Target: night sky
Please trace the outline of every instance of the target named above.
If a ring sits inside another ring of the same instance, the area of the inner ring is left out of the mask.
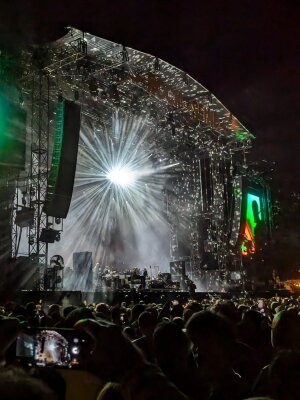
[[[300,117],[299,72],[300,68],[299,33],[300,1],[253,0],[227,1],[151,0],[126,1],[76,0],[44,1],[10,0],[1,5],[0,27],[1,41],[14,45],[19,44],[23,41],[41,41],[55,36],[63,26],[70,25],[99,36],[157,56],[187,72],[218,97],[224,104],[256,137],[252,151],[247,160],[254,162],[265,160],[276,163],[273,175],[273,187],[280,187],[286,193],[299,192],[300,163],[298,154],[300,149]],[[273,166],[263,163],[263,168],[270,170]]]

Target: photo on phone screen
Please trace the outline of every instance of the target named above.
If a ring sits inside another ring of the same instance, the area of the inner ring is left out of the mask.
[[[86,343],[86,339],[77,334],[74,330],[62,329],[49,329],[45,329],[29,330],[26,332],[19,335],[16,342],[16,357],[30,366],[35,366],[42,367],[53,366],[63,368],[79,368],[82,363],[82,359],[81,354]]]

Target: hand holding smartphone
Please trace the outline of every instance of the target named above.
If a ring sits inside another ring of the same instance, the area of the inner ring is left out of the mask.
[[[53,366],[51,367],[74,369],[72,368],[80,369],[85,368],[84,356],[88,343],[88,337],[81,332],[77,332],[72,329],[36,328],[30,328],[18,335],[16,342],[16,357],[18,361],[27,366],[46,367]]]

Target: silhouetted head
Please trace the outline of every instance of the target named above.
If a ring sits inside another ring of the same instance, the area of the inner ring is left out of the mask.
[[[56,369],[52,368],[36,368],[31,371],[30,375],[42,381],[56,394],[57,400],[65,400],[66,394],[66,383],[63,377],[62,376]]]
[[[147,311],[145,311],[141,313],[138,319],[138,323],[140,332],[145,336],[152,336],[157,322],[157,318],[151,313]]]
[[[120,318],[121,310],[119,305],[116,305],[111,308],[111,321],[117,324],[120,324]]]
[[[51,315],[55,313],[55,314],[60,313],[60,306],[57,304],[54,304],[50,305],[48,313],[48,315]]]
[[[0,371],[0,386],[1,400],[55,400],[57,399],[53,391],[42,381],[32,377],[27,374],[22,370],[13,368],[2,368]]]
[[[300,400],[300,353],[288,350],[289,351],[285,350],[278,353],[270,365],[268,370],[269,374],[268,379],[268,394],[275,400]]]
[[[175,304],[170,312],[170,315],[172,319],[176,317],[180,317],[180,319],[183,315],[183,306],[180,304]]]
[[[259,344],[259,341],[261,333],[261,328],[263,317],[261,313],[255,310],[247,310],[244,314],[242,320],[238,325],[239,339],[243,342],[251,346],[255,346]]]
[[[159,365],[167,375],[176,369],[184,369],[188,364],[191,353],[191,342],[182,330],[176,323],[170,322],[163,322],[158,325],[154,332],[153,341],[154,349],[154,353]]]
[[[123,396],[122,395],[118,384],[109,382],[103,388],[97,399],[98,400],[123,400]]]
[[[137,320],[140,315],[145,309],[146,308],[145,304],[138,304],[134,305],[131,311],[131,322],[133,322]]]
[[[65,321],[64,326],[67,328],[73,328],[74,324],[80,320],[85,319],[96,319],[95,315],[93,313],[90,309],[83,307],[78,307],[70,312],[66,318]]]
[[[123,330],[124,335],[127,337],[131,340],[137,339],[136,338],[136,336],[135,329],[130,326],[126,326]]]
[[[29,316],[30,317],[35,316],[36,310],[36,306],[34,302],[28,302],[26,305],[26,310],[27,316]]]
[[[105,319],[110,320],[111,314],[110,315],[110,310],[109,306],[105,303],[99,303],[98,305],[97,303],[96,310],[94,311],[98,312],[103,313],[105,317]]]
[[[232,328],[229,322],[222,316],[210,311],[200,311],[191,316],[186,325],[187,333],[193,343],[195,353],[199,362],[205,364],[211,364],[229,361],[235,341],[235,340]]]
[[[224,301],[226,302],[221,302],[215,305],[214,309],[214,313],[215,312],[224,316],[229,320],[234,323],[238,322],[239,318],[239,314],[237,309],[232,301]]]
[[[63,309],[63,315],[65,319],[69,314],[69,313],[75,309],[76,309],[76,307],[71,305],[67,306]]]
[[[278,350],[287,349],[295,350],[296,351],[300,351],[300,318],[296,310],[288,310],[286,311],[282,311],[275,315],[272,324],[271,339],[273,347]]]

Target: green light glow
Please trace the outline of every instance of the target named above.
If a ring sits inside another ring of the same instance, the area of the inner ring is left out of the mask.
[[[250,132],[242,131],[237,129],[234,133],[237,140],[242,141],[248,139],[253,139],[255,138],[254,135],[253,136]]]
[[[12,168],[24,168],[25,146],[25,135],[26,113],[19,105],[14,103],[8,95],[3,87],[0,87],[0,166]]]
[[[7,157],[6,155],[13,150],[12,145],[12,141],[10,140],[9,127],[9,121],[8,116],[10,113],[9,104],[5,96],[1,93],[0,94],[0,163],[5,163],[4,161]]]
[[[259,196],[247,192],[246,203],[246,217],[245,226],[243,234],[244,238],[243,242],[241,246],[241,250],[243,255],[248,255],[255,252],[255,231],[257,224],[257,222],[262,220],[261,209],[261,201]]]
[[[1,83],[6,82],[10,82],[11,84],[14,80],[14,76],[16,72],[16,60],[12,58],[12,56],[7,53],[3,51],[1,51],[0,56],[0,79]]]
[[[258,210],[258,217],[260,221],[261,219],[261,206],[260,199],[258,196],[248,193],[247,196],[247,203],[246,220],[249,224],[253,238],[255,235],[255,229],[257,224],[255,221],[255,217],[253,211],[253,202],[256,202]]]

